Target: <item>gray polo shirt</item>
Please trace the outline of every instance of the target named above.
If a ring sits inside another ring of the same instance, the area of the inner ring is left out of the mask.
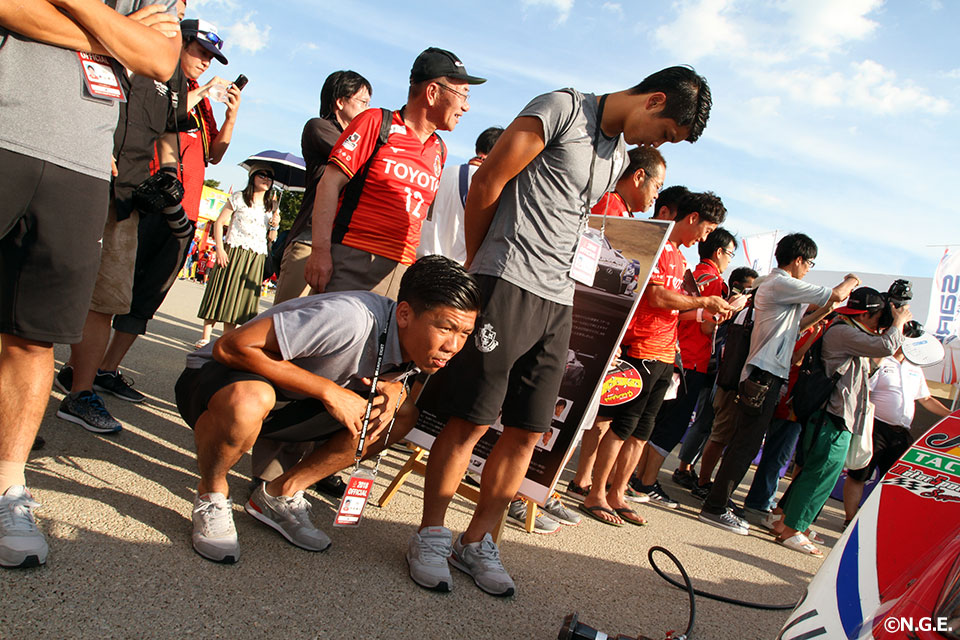
[[[754,324],[747,364],[764,370],[785,380],[789,377],[791,361],[802,317],[808,304],[823,306],[831,299],[832,288],[806,283],[792,276],[782,269],[776,267],[759,285],[754,297]],[[749,376],[749,366],[745,366],[740,380]]]
[[[86,175],[105,180],[110,180],[113,133],[118,121],[118,103],[85,97],[83,75],[76,52],[34,41],[0,27],[0,144],[0,148],[45,161]],[[116,10],[124,16],[151,4],[165,4],[167,13],[175,14],[175,0],[115,0]],[[120,64],[115,64],[115,71],[121,71]]]
[[[519,115],[539,118],[544,128],[545,149],[505,186],[488,232],[472,263],[472,272],[498,277],[548,300],[565,305],[573,305],[574,281],[568,276],[578,240],[581,212],[586,200],[591,208],[604,193],[613,188],[622,170],[626,149],[622,134],[610,139],[601,133],[591,193],[586,194],[598,115],[597,95],[564,89],[539,96],[530,102]]]
[[[353,291],[313,295],[283,302],[260,314],[254,319],[271,318],[283,359],[346,388],[364,392],[369,388],[360,381],[362,377],[372,378],[375,368],[379,338],[385,327],[389,327],[381,372],[394,369],[404,364],[396,324],[396,301],[370,292]],[[212,359],[213,342],[203,348],[187,355],[186,368],[199,368]],[[287,393],[293,400],[299,396]]]

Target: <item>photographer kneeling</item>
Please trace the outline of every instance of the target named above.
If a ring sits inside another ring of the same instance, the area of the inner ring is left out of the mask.
[[[871,358],[881,358],[893,355],[904,341],[903,326],[912,317],[908,304],[894,305],[878,291],[868,287],[860,287],[852,292],[845,307],[835,310],[840,316],[826,329],[822,338],[822,358],[826,376],[839,376],[824,408],[814,412],[805,424],[798,452],[802,451],[803,466],[779,503],[783,511],[782,526],[775,525],[778,535],[777,541],[787,547],[810,555],[823,556],[821,552],[804,534],[824,505],[844,468],[852,433],[861,434],[867,421],[871,420],[869,379]]]
[[[277,305],[210,345],[187,356],[187,366],[176,385],[176,402],[182,417],[195,432],[200,480],[193,510],[193,546],[199,554],[213,561],[232,563],[240,557],[226,475],[261,434],[282,441],[326,440],[317,449],[281,476],[256,488],[245,508],[248,513],[273,528],[294,545],[317,552],[327,549],[331,540],[311,523],[304,489],[353,463],[372,379],[380,372],[364,454],[364,458],[403,438],[415,422],[416,409],[402,407],[397,425],[390,426],[408,375],[418,370],[434,374],[458,352],[472,331],[481,300],[475,280],[459,265],[439,255],[419,259],[402,277],[397,302],[370,292],[340,292],[297,298]]]

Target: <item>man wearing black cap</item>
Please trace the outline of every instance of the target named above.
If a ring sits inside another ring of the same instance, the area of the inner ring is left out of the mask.
[[[881,318],[888,303],[875,288],[861,287],[852,292],[846,305],[836,310],[840,317],[826,329],[822,338],[822,354],[825,373],[829,376],[840,375],[825,408],[815,412],[807,421],[798,450],[803,452],[803,469],[794,479],[780,503],[783,513],[782,526],[775,524],[778,542],[789,548],[818,557],[824,555],[804,534],[825,503],[843,470],[852,434],[863,434],[866,422],[873,420],[869,377],[871,358],[885,358],[897,352],[904,340],[903,327],[912,317],[908,305],[891,305],[892,324],[888,327],[881,326]]]
[[[495,596],[511,596],[516,588],[500,561],[499,550],[490,536],[522,482],[536,444],[549,429],[564,368],[571,328],[574,281],[570,276],[575,250],[592,206],[613,187],[622,170],[627,144],[658,146],[666,142],[697,141],[706,123],[712,102],[706,80],[687,67],[672,67],[651,75],[632,88],[602,96],[566,89],[535,97],[502,134],[484,164],[476,172],[465,206],[466,265],[480,278],[484,304],[474,337],[449,366],[427,384],[418,404],[426,411],[449,418],[433,445],[427,469],[421,525],[410,541],[407,556],[411,578],[422,587],[447,591],[453,586],[446,560],[472,576],[478,587]],[[480,500],[469,526],[455,541],[444,523],[446,510],[469,462],[472,449],[499,415],[504,428],[483,469]]]
[[[422,222],[437,190],[446,154],[445,146],[435,131],[452,131],[469,107],[469,85],[484,83],[485,79],[468,75],[460,60],[451,52],[430,47],[417,57],[411,71],[407,103],[402,109],[385,114],[383,109],[370,109],[356,116],[344,132],[331,153],[327,168],[317,187],[313,216],[312,251],[305,270],[305,280],[317,291],[366,290],[395,298],[403,272],[415,260]]]

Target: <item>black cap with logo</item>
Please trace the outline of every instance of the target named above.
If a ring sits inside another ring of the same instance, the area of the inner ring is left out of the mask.
[[[433,47],[422,52],[415,60],[411,69],[410,82],[412,84],[441,77],[446,77],[473,85],[485,83],[486,79],[469,75],[460,59],[452,52]]]
[[[885,301],[882,295],[875,289],[868,287],[861,287],[856,289],[851,293],[845,306],[836,309],[836,312],[845,315],[858,315],[879,310],[885,305]]]
[[[204,20],[194,19],[187,19],[180,22],[182,36],[187,43],[193,38],[206,50],[224,65],[228,64],[227,58],[221,51],[223,44],[223,39],[218,35],[216,26]]]

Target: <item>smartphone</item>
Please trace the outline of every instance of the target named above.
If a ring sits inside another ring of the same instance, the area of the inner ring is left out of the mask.
[[[244,75],[240,74],[234,82],[233,85],[237,87],[237,89],[241,90],[245,87],[248,82],[248,78]]]

